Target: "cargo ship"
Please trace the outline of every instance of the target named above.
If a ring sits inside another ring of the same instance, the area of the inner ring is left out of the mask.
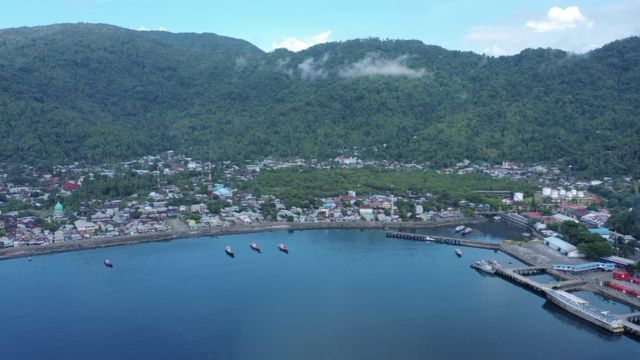
[[[547,292],[547,299],[553,303],[573,314],[596,325],[604,328],[614,333],[624,333],[624,325],[622,320],[616,318],[605,311],[600,311],[590,305],[587,301],[569,293],[561,290],[553,290],[549,289]]]

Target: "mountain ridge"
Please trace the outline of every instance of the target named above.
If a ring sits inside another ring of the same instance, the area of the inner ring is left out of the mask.
[[[513,56],[491,57],[470,52],[452,51],[415,40],[383,40],[372,38],[320,44],[299,52],[279,49],[266,53],[246,41],[212,34],[180,34],[131,30],[101,24],[65,24],[32,28],[0,29],[0,140],[6,149],[0,156],[0,160],[46,164],[83,160],[98,162],[117,160],[171,149],[183,151],[195,157],[241,158],[275,156],[298,156],[330,158],[349,150],[363,157],[426,161],[442,166],[461,160],[548,162],[563,161],[581,171],[635,174],[640,170],[640,127],[637,110],[640,106],[640,38],[634,37],[614,42],[581,55],[553,49],[527,49]]]

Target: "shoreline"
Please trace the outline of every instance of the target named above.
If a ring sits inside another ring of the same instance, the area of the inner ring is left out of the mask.
[[[476,218],[465,218],[448,221],[426,222],[369,222],[365,221],[345,222],[292,223],[266,223],[247,225],[242,225],[181,231],[174,231],[136,235],[128,235],[105,238],[92,238],[80,240],[74,240],[61,243],[26,247],[0,249],[0,260],[47,254],[117,246],[122,246],[153,242],[168,241],[190,238],[199,237],[254,233],[281,230],[314,230],[331,229],[335,230],[342,229],[405,229],[432,228],[465,224],[476,224],[488,221],[481,217]]]

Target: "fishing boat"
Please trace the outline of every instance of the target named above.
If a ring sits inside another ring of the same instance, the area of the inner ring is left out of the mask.
[[[227,245],[225,248],[225,251],[227,255],[233,258],[234,256],[235,258],[235,255],[233,249],[231,248],[232,247]]]
[[[278,244],[278,249],[283,252],[288,254],[289,252],[288,248],[282,243]]]
[[[472,232],[473,230],[473,229],[469,227],[465,227],[462,231],[461,233],[462,235],[466,235]]]
[[[457,232],[462,232],[465,228],[465,226],[464,225],[460,225],[456,227],[455,230]]]
[[[104,262],[104,264],[106,267],[113,268],[113,264],[111,260],[110,259],[106,259]]]
[[[463,256],[462,255],[462,253],[461,249],[457,248],[456,250],[455,248],[455,254],[459,257]]]
[[[260,247],[256,242],[253,242],[250,244],[250,248],[255,251],[259,253],[261,252],[261,248]]]

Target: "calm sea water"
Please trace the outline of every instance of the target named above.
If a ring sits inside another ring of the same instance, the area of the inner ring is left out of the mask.
[[[495,258],[504,264],[517,262],[501,253],[464,247],[462,259],[455,256],[450,246],[384,238],[384,231],[321,230],[317,231],[276,232],[193,239],[55,254],[0,262],[1,290],[0,359],[428,359],[554,359],[558,358],[591,359],[606,357],[614,359],[640,359],[640,342],[625,336],[614,336],[568,314],[534,294],[501,279],[476,272],[468,264],[480,258]],[[521,232],[487,224],[470,237],[494,242]],[[224,245],[231,244],[238,254],[234,260],[224,255]],[[286,242],[291,253],[287,256],[276,249],[277,242]],[[262,254],[254,253],[248,246],[252,240],[262,245]],[[114,269],[106,268],[102,263],[107,258],[113,259]],[[628,307],[609,305],[623,313]],[[451,233],[452,229],[441,229],[434,232]]]

